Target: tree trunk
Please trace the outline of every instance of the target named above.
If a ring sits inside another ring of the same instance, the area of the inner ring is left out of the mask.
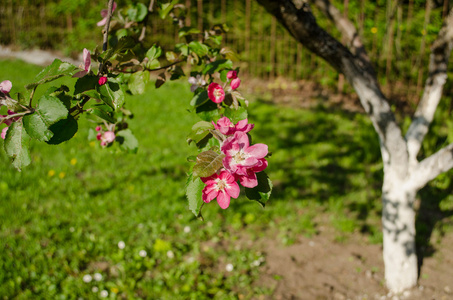
[[[319,27],[309,5],[304,1],[300,8],[294,5],[294,0],[256,0],[283,25],[294,38],[315,54],[323,59],[339,72],[344,74],[346,79],[356,92],[379,137],[384,168],[384,181],[382,190],[383,210],[382,222],[383,226],[385,275],[387,287],[393,292],[400,292],[415,286],[417,282],[418,272],[417,258],[415,248],[415,211],[413,206],[416,192],[440,174],[453,168],[453,142],[419,162],[417,156],[440,99],[447,76],[448,59],[453,48],[453,8],[450,12],[431,49],[428,78],[425,85],[425,91],[408,131],[404,137],[388,102],[381,90],[373,67],[354,26],[329,0],[310,0],[323,14],[331,20],[347,40],[346,47]]]
[[[385,267],[385,274],[386,284],[389,289],[394,292],[401,292],[416,285],[418,274],[418,268],[415,244],[415,211],[413,205],[415,199],[416,191],[409,188],[405,188],[406,184],[402,181],[388,174],[396,174],[393,172],[386,172],[384,175],[384,182],[382,194],[383,206],[382,222],[383,228],[383,256]]]

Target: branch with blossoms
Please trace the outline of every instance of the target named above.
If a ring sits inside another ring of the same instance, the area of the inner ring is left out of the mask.
[[[107,8],[101,11],[102,20],[97,23],[102,29],[103,45],[93,50],[82,49],[82,63],[79,67],[57,59],[38,74],[33,81],[25,86],[26,93],[12,95],[13,84],[7,80],[0,82],[0,106],[6,106],[7,115],[0,115],[0,124],[6,124],[1,133],[5,151],[18,171],[31,163],[29,149],[30,139],[55,145],[70,140],[78,130],[78,120],[82,115],[95,123],[89,134],[90,139],[97,140],[102,148],[116,147],[127,152],[137,152],[138,142],[128,124],[133,115],[126,107],[125,93],[143,94],[152,72],[158,72],[155,87],[159,87],[169,80],[176,80],[187,75],[180,65],[186,63],[192,65],[189,80],[194,96],[188,104],[201,120],[192,126],[187,142],[196,146],[198,154],[188,159],[194,163],[188,176],[186,191],[190,210],[197,216],[201,217],[201,207],[215,199],[222,209],[229,207],[232,198],[238,198],[242,186],[247,197],[264,205],[271,193],[272,185],[266,174],[268,148],[263,144],[251,144],[250,132],[255,125],[248,123],[247,101],[239,91],[240,84],[239,69],[234,68],[232,59],[238,57],[231,49],[222,46],[223,35],[226,31],[224,26],[218,25],[203,32],[195,28],[184,26],[184,19],[187,12],[185,6],[174,1],[165,3],[151,0],[147,8],[143,3],[131,4],[123,10],[112,0],[108,0]],[[163,48],[145,34],[149,18],[170,18],[178,32],[179,41],[172,50]],[[41,85],[50,82],[55,84],[35,100],[35,92]],[[56,81],[63,77],[73,78],[75,86],[72,90]]]

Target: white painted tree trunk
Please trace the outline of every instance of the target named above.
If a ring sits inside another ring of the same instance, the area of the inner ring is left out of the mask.
[[[447,79],[448,61],[453,48],[453,7],[450,11],[436,39],[431,46],[428,78],[425,85],[425,89],[410,127],[404,137],[385,96],[382,92],[373,67],[354,24],[328,0],[312,0],[308,1],[296,0],[256,0],[270,13],[275,16],[294,38],[315,54],[322,58],[345,77],[357,93],[364,109],[372,122],[380,141],[382,157],[384,164],[384,181],[382,190],[383,210],[382,222],[383,226],[383,233],[385,273],[387,287],[393,292],[400,292],[415,286],[417,282],[418,272],[417,258],[415,248],[415,211],[413,205],[417,191],[440,174],[453,168],[453,142],[419,162],[417,156],[441,98],[443,87]],[[318,26],[316,19],[311,12],[309,2],[315,5],[335,26],[346,40],[344,45]]]
[[[383,212],[382,216],[383,234],[383,256],[385,267],[385,278],[387,287],[393,292],[397,293],[416,286],[418,275],[418,268],[415,244],[415,211],[413,205],[415,199],[416,191],[406,188],[406,184],[397,178],[388,178],[392,176],[384,175],[385,179],[384,181],[382,198],[383,202]]]

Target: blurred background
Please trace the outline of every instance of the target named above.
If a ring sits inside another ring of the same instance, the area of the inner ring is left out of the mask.
[[[4,151],[0,151],[0,299],[85,299],[106,298],[135,299],[192,299],[273,299],[286,294],[279,290],[282,281],[292,280],[283,271],[270,268],[270,245],[284,249],[322,237],[327,249],[330,243],[344,247],[361,243],[378,247],[382,241],[380,222],[382,170],[378,138],[350,86],[330,67],[294,41],[279,23],[253,0],[184,1],[191,15],[185,23],[205,30],[224,22],[230,30],[224,35],[224,44],[238,52],[242,83],[240,88],[250,101],[249,121],[256,126],[251,133],[255,142],[267,143],[272,154],[269,161],[268,173],[274,184],[273,196],[265,208],[240,197],[225,212],[214,202],[204,207],[205,222],[195,219],[187,207],[184,191],[188,163],[185,157],[196,154],[196,148],[187,145],[186,136],[198,117],[189,112],[190,86],[185,80],[169,83],[157,90],[150,83],[145,94],[137,96],[128,95],[127,107],[135,114],[130,126],[141,144],[137,154],[126,154],[114,148],[104,149],[95,141],[88,139],[88,131],[96,125],[82,118],[77,136],[57,147],[31,141],[32,164],[19,173],[12,167]],[[447,1],[346,1],[333,1],[357,26],[391,104],[403,129],[407,128],[421,94],[427,72],[429,49],[451,4]],[[83,48],[94,49],[101,41],[101,28],[96,26],[106,2],[62,0],[0,0],[0,45],[14,51],[39,49],[78,60]],[[419,193],[417,228],[419,254],[425,258],[435,256],[445,235],[453,230],[452,171],[435,179]],[[445,86],[443,98],[421,152],[422,157],[453,141],[452,102],[452,83],[450,79]],[[22,91],[42,68],[19,60],[0,57],[0,80],[12,80],[14,93]],[[154,19],[150,23],[149,41],[170,49],[178,41],[177,30],[169,20]],[[383,270],[377,257],[376,263],[356,268],[353,273],[362,278],[368,271],[382,276]],[[339,32],[314,9],[319,23],[341,40]],[[374,281],[377,292],[385,293],[379,278]],[[65,79],[58,82],[73,88],[75,80]],[[436,276],[422,274],[420,279],[436,281]],[[120,8],[136,2],[127,0],[118,3]],[[332,292],[322,285],[318,290],[327,295]],[[37,89],[37,96],[48,88],[48,84]],[[347,289],[341,292],[346,296],[357,295],[352,292]]]

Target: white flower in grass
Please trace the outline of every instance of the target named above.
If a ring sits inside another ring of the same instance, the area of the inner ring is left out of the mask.
[[[70,227],[69,230],[70,232],[74,232],[75,230],[75,228],[74,227]]]
[[[169,250],[167,252],[167,257],[171,259],[174,258],[174,254],[173,251]]]
[[[125,244],[124,241],[119,241],[118,244],[118,248],[120,249],[124,249],[125,248]]]
[[[187,233],[188,233],[192,230],[191,229],[189,226],[185,226],[184,228],[184,232]]]
[[[94,275],[94,279],[97,281],[101,281],[103,277],[100,273],[95,273]]]
[[[86,283],[88,283],[92,281],[92,276],[88,274],[87,274],[83,276],[83,281]]]
[[[226,265],[226,271],[229,272],[233,271],[234,267],[231,263],[230,263]]]
[[[140,250],[139,255],[142,257],[146,257],[147,256],[147,252],[144,250]]]
[[[97,288],[99,287],[93,286],[92,288],[92,292],[95,293],[97,293],[99,289]]]
[[[102,290],[100,293],[100,297],[105,298],[108,296],[108,291],[106,290]]]

